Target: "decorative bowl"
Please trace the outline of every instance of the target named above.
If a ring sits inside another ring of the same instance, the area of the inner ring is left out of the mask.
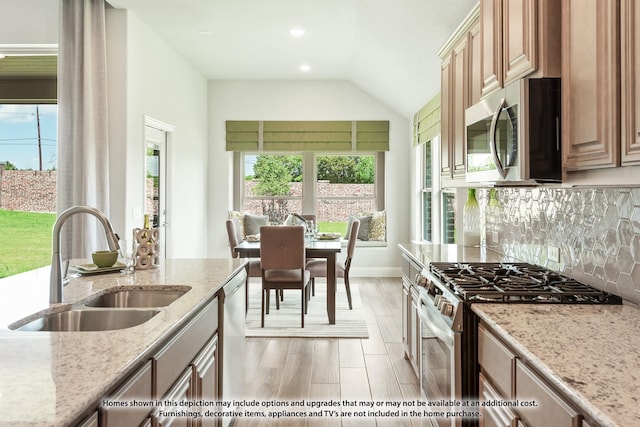
[[[96,266],[100,268],[104,268],[113,266],[116,262],[118,257],[118,251],[109,251],[103,250],[105,251],[96,251],[91,254],[93,262]]]

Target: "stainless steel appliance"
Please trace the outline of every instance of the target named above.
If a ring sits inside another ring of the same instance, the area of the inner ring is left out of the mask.
[[[490,95],[466,110],[465,115],[467,145],[466,160],[466,181],[502,184],[534,184],[538,182],[559,182],[561,178],[561,97],[560,78],[541,78],[539,79],[521,79]]]
[[[419,314],[421,331],[420,385],[426,400],[440,403],[478,399],[477,334],[478,319],[470,308],[472,303],[547,303],[622,304],[620,297],[601,291],[561,274],[542,267],[526,263],[432,263],[428,269],[423,269],[415,282],[420,298]],[[426,421],[438,427],[476,426],[478,418],[449,417],[431,419]],[[459,410],[464,408],[448,407],[443,410]],[[432,407],[433,411],[444,407]]]

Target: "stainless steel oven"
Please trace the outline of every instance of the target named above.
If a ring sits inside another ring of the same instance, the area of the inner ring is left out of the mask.
[[[418,309],[418,316],[420,320],[420,384],[423,395],[427,402],[437,402],[430,409],[436,411],[448,412],[457,408],[451,403],[462,399],[462,369],[461,326],[460,322],[462,313],[457,311],[459,302],[455,296],[445,289],[438,288],[432,285],[434,279],[429,272],[423,271],[427,286],[418,288],[420,295],[420,303]],[[454,417],[442,417],[427,420],[428,424],[437,427],[458,427],[462,425],[462,419]]]

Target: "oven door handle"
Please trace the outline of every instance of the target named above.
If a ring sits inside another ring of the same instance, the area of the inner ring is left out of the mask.
[[[422,304],[418,313],[422,321],[427,323],[425,332],[425,327],[422,328],[422,338],[429,339],[437,339],[446,343],[449,347],[453,346],[454,339],[453,336],[454,332],[440,319],[437,317],[441,314],[434,309],[429,309],[426,305]],[[430,316],[429,313],[436,313],[436,316]]]

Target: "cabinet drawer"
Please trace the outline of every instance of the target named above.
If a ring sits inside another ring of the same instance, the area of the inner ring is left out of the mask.
[[[480,323],[478,333],[478,358],[483,374],[488,377],[501,395],[508,399],[512,398],[513,392],[513,375],[516,356],[496,337]]]
[[[152,398],[152,369],[151,362],[148,362],[128,379],[118,390],[105,400],[112,402],[119,401],[125,402],[134,400],[143,401],[150,401]],[[150,413],[152,408],[146,407],[135,407],[101,406],[99,410],[100,414],[100,421],[99,425],[103,427],[118,426],[140,425]]]
[[[519,407],[518,412],[526,427],[545,427],[549,426],[568,427],[579,425],[581,418],[575,410],[559,395],[553,390],[535,373],[520,361],[516,361],[515,380],[515,388],[516,398],[520,401],[524,401],[531,400],[536,402],[537,406],[532,408]]]
[[[421,269],[416,263],[409,259],[407,255],[403,254],[401,261],[401,265],[403,276],[407,278],[410,283],[414,283],[416,278],[417,274],[420,273]]]
[[[154,373],[154,398],[162,398],[183,371],[189,365],[209,339],[216,333],[218,326],[218,301],[216,297],[186,325],[163,349],[159,351],[153,359]]]
[[[479,420],[480,427],[497,427],[512,426],[516,418],[515,414],[509,409],[505,407],[491,406],[481,407],[481,416]],[[480,401],[504,400],[504,397],[499,394],[482,374],[480,374],[479,381],[479,393]]]

